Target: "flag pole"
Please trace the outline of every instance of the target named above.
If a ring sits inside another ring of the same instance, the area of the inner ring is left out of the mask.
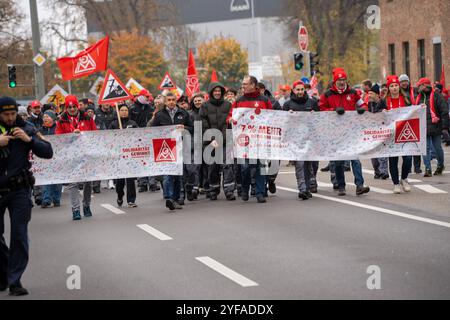
[[[122,130],[123,129],[121,120],[119,112],[118,104],[119,103],[115,102],[115,107],[118,119],[119,127]]]

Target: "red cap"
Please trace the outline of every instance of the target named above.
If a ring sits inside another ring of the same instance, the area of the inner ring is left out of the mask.
[[[337,80],[342,79],[347,79],[347,75],[344,69],[342,68],[335,68],[333,71],[333,82],[335,83]]]
[[[66,107],[70,105],[75,105],[78,109],[79,104],[77,99],[76,96],[72,95],[69,95],[65,97],[65,105]]]
[[[279,90],[284,91],[291,91],[291,87],[288,85],[280,85],[279,88]]]
[[[394,75],[389,75],[387,78],[387,84],[388,88],[389,88],[391,84],[396,84],[400,85],[400,82],[398,76]]]
[[[142,89],[139,93],[139,96],[143,96],[150,97],[152,96],[150,92],[146,89]]]
[[[417,82],[416,86],[419,87],[420,85],[424,85],[431,86],[431,80],[428,78],[422,78]]]
[[[298,80],[294,82],[292,86],[292,88],[294,88],[298,85],[304,85],[304,82],[300,80]]]
[[[42,106],[40,102],[41,101],[35,100],[33,101],[32,101],[30,105],[32,107],[30,108],[42,107]]]

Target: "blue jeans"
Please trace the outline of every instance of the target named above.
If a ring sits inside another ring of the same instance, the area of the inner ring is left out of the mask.
[[[266,190],[266,176],[261,174],[261,164],[258,160],[258,164],[250,164],[248,159],[247,161],[246,159],[245,164],[239,165],[241,166],[242,184],[242,190],[244,193],[248,193],[250,188],[251,182],[251,173],[253,167],[256,171],[255,175],[256,189],[256,197],[264,197]]]
[[[62,188],[62,184],[56,184],[54,185],[49,185],[43,186],[43,204],[47,204],[49,205],[53,203],[54,204],[60,204]]]
[[[424,162],[426,169],[431,171],[432,170],[431,161],[431,157],[432,149],[434,146],[435,153],[439,168],[444,166],[444,153],[442,147],[441,135],[436,135],[434,136],[427,136],[427,154],[423,156]]]
[[[172,200],[176,201],[180,199],[181,180],[182,176],[170,176],[168,175],[163,177],[163,195],[165,200]]]
[[[345,189],[346,185],[345,178],[345,171],[344,167],[345,161],[336,161],[334,162],[335,166],[335,170],[336,178],[339,189]],[[358,160],[352,160],[351,163],[352,170],[355,180],[355,185],[358,186],[363,186],[364,184],[364,179],[362,173],[362,166],[360,161]]]

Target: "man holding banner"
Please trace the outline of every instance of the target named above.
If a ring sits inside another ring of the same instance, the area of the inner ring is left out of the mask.
[[[367,106],[355,90],[348,85],[347,79],[347,75],[344,69],[340,68],[333,69],[333,83],[332,88],[327,91],[321,96],[319,106],[321,111],[335,111],[338,115],[343,116],[346,111],[356,111],[362,115],[367,110]],[[360,160],[352,160],[351,163],[353,172],[355,179],[355,183],[357,187],[356,194],[360,195],[368,193],[371,188],[364,186],[364,179],[362,173],[362,168]],[[346,196],[345,186],[346,188],[345,177],[344,161],[334,161],[337,182],[338,184],[338,196]]]

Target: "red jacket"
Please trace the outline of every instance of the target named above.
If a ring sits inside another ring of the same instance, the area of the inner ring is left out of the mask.
[[[230,123],[231,117],[232,119],[233,110],[237,108],[246,108],[265,109],[273,110],[273,106],[268,97],[260,95],[260,93],[258,90],[250,94],[246,94],[235,101],[232,106],[229,112],[227,119],[227,123]]]
[[[363,108],[368,110],[368,106],[361,98],[359,94],[355,90],[348,87],[343,93],[339,93],[336,87],[334,86],[322,95],[320,99],[319,106],[321,111],[335,111],[335,109],[339,107],[343,107],[347,111],[354,111],[358,108]]]
[[[57,123],[55,134],[65,134],[72,133],[75,129],[79,129],[81,131],[93,131],[97,129],[96,125],[93,119],[88,116],[87,113],[80,113],[76,119],[75,123],[71,121],[66,111],[61,116],[60,120]]]

